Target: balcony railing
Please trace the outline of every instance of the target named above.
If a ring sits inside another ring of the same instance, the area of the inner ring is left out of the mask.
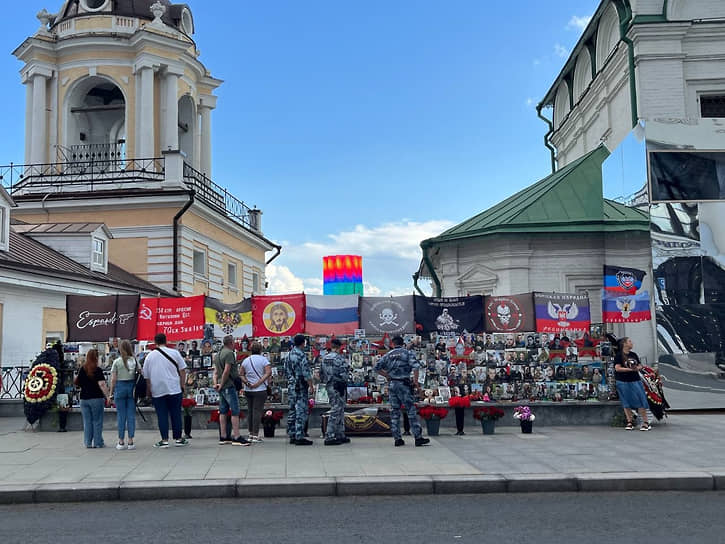
[[[195,191],[196,198],[226,217],[245,227],[257,231],[259,227],[251,210],[245,203],[189,165],[183,162],[182,179],[166,179],[166,158],[126,159],[112,146],[90,146],[69,147],[58,162],[46,164],[22,165],[11,164],[0,167],[0,183],[13,196],[37,193],[83,192],[106,189],[159,187],[162,181],[182,183]]]
[[[9,367],[0,367],[0,372],[2,379],[2,386],[0,389],[0,399],[21,399],[23,396],[23,387],[25,379],[29,371],[29,366],[11,366]]]

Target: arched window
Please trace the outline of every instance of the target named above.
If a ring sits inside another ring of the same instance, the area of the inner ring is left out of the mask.
[[[597,71],[601,70],[612,52],[615,48],[620,40],[620,36],[619,19],[617,11],[613,3],[610,3],[604,14],[601,18],[598,27],[596,47],[596,67]]]
[[[562,81],[557,91],[554,106],[554,125],[557,130],[570,111],[569,89],[567,83]]]
[[[573,90],[573,98],[575,103],[579,100],[592,80],[592,74],[591,57],[588,49],[586,47],[578,57],[574,73]]]

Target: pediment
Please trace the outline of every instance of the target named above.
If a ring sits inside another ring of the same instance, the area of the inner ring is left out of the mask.
[[[498,278],[498,274],[493,270],[481,264],[476,264],[469,268],[467,271],[460,275],[457,281],[465,283],[492,282],[497,282]]]

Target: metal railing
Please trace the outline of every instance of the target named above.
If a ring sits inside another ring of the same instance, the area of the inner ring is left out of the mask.
[[[23,399],[23,386],[30,368],[29,366],[11,366],[9,367],[1,367],[0,372],[2,379],[2,386],[0,389],[0,399]]]
[[[183,176],[185,181],[195,192],[198,198],[224,215],[248,228],[255,228],[250,220],[250,208],[242,201],[238,199],[231,194],[224,188],[216,184],[209,178],[186,163],[184,163]]]

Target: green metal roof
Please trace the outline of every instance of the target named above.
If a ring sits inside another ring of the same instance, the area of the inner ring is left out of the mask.
[[[473,217],[449,229],[438,236],[424,241],[421,245],[430,245],[451,240],[462,239],[500,233],[553,233],[610,232],[640,230],[649,231],[649,219],[646,213],[603,198],[601,164],[610,155],[605,146],[601,146],[567,165],[556,172]]]

